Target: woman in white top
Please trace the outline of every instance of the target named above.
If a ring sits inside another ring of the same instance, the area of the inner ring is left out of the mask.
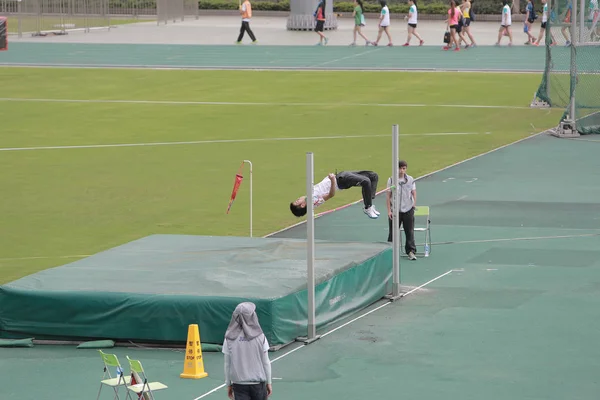
[[[552,41],[552,45],[556,45],[556,41],[552,33],[548,28],[547,30],[548,14],[548,5],[547,0],[541,0],[543,7],[541,27],[537,40],[534,44],[534,45],[539,46],[546,32],[550,33]]]
[[[410,46],[410,41],[413,35],[419,39],[419,46],[422,46],[424,43],[424,41],[420,35],[416,31],[417,26],[418,14],[417,6],[416,4],[417,0],[408,0],[408,4],[410,5],[409,12],[408,16],[406,17],[408,20],[408,31],[407,42],[403,46]]]
[[[508,0],[503,0],[503,5],[502,14],[501,25],[499,29],[498,38],[496,46],[500,46],[500,43],[503,36],[509,36],[509,46],[512,46],[513,41],[511,25],[512,23],[512,19],[511,8],[508,4]]]
[[[387,36],[389,42],[387,46],[393,46],[391,35],[389,30],[390,22],[390,14],[389,9],[387,5],[387,0],[380,0],[380,5],[381,3],[382,8],[379,21],[379,30],[378,35],[376,41],[371,44],[377,47],[383,33],[385,32]]]

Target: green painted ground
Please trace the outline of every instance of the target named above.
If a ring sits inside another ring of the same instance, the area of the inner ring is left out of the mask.
[[[564,140],[540,136],[430,176],[417,184],[420,203],[432,205],[433,255],[413,262],[401,260],[402,282],[407,290],[450,271],[450,273],[400,301],[388,305],[337,330],[325,329],[321,340],[290,353],[294,346],[272,354],[275,399],[335,398],[362,399],[405,397],[424,399],[452,398],[501,400],[506,398],[563,400],[593,398],[600,388],[594,372],[600,352],[595,345],[600,324],[600,236],[600,229],[584,222],[599,216],[600,206],[594,201],[600,194],[596,174],[581,172],[598,151],[596,143]],[[100,359],[93,350],[39,346],[32,349],[0,349],[0,398],[25,400],[43,398],[48,384],[64,400],[95,397],[101,373]],[[226,396],[224,389],[206,394],[223,383],[221,354],[205,353],[205,365],[210,377],[196,382],[178,378],[183,364],[183,352],[118,348],[113,351],[124,360],[126,354],[142,360],[150,377],[170,386],[159,398],[188,399],[218,399]],[[330,239],[377,241],[386,231],[385,220],[371,220],[363,215],[358,205],[318,218],[317,233]],[[554,190],[556,181],[569,181],[569,191]],[[524,207],[543,207],[544,215],[525,212]],[[278,236],[301,236],[301,227]],[[561,166],[547,171],[559,158]],[[34,375],[36,383],[23,390]]]
[[[379,48],[366,49],[359,47],[337,46],[320,47],[310,46],[243,46],[109,44],[41,43],[15,42],[10,44],[9,51],[0,53],[0,65],[102,66],[137,67],[227,68],[354,69],[400,69],[477,71],[543,71],[545,63],[545,47],[533,48],[527,46],[503,47],[483,46],[459,53],[445,52],[438,46]],[[555,69],[568,70],[570,48],[563,47],[553,50]],[[587,59],[591,69],[595,69],[594,57]],[[533,96],[535,90],[527,95]],[[540,55],[533,57],[534,52]]]

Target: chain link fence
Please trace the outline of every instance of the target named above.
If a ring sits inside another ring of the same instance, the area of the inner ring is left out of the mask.
[[[92,29],[102,28],[110,29],[110,18],[108,6],[108,0],[0,0],[0,15],[7,18],[8,34],[15,34],[20,37],[24,34],[30,34],[34,36],[44,36],[50,34],[60,35],[72,30],[80,30],[88,32]]]
[[[0,16],[7,18],[8,35],[31,35],[35,36],[62,35],[78,30],[88,32],[92,29],[110,29],[111,23],[111,17],[121,19],[125,18],[136,19],[140,17],[156,17],[158,24],[166,24],[172,22],[184,21],[186,17],[199,18],[198,0],[0,0]]]
[[[199,14],[198,0],[156,0],[157,13],[157,24],[166,24],[170,22],[176,23],[176,22],[185,20],[186,16],[194,17],[198,20]]]

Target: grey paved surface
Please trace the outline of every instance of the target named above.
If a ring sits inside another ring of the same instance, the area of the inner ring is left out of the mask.
[[[26,34],[21,38],[11,37],[11,42],[33,42],[44,43],[48,42],[71,43],[156,44],[191,44],[220,45],[233,44],[236,40],[241,20],[234,16],[202,16],[197,20],[190,16],[186,21],[157,26],[157,22],[144,22],[128,25],[122,25],[109,30],[96,30],[89,33],[72,32],[65,36],[32,37]],[[251,26],[258,39],[260,45],[313,45],[319,40],[317,34],[309,31],[287,31],[285,17],[254,17]],[[417,28],[427,45],[441,45],[445,27],[444,21],[421,21]],[[493,45],[496,40],[499,24],[495,22],[477,22],[472,25],[472,31],[478,45]],[[340,18],[338,30],[326,32],[330,39],[329,45],[348,45],[352,40],[353,19]],[[393,20],[391,27],[392,37],[395,45],[401,45],[406,41],[407,25],[404,20]],[[377,19],[367,19],[367,25],[362,31],[373,41],[377,34]],[[514,24],[515,45],[522,45],[526,38],[519,23]],[[539,32],[539,24],[535,25],[534,32]],[[384,35],[381,44],[388,44]],[[412,44],[417,44],[417,39],[413,38]],[[360,39],[358,44],[365,44]],[[250,43],[247,36],[246,43]]]

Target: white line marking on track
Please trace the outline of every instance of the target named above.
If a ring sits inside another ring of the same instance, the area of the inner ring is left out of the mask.
[[[222,139],[212,140],[190,141],[168,142],[129,143],[117,144],[102,144],[80,145],[48,146],[24,147],[4,148],[0,148],[0,151],[20,151],[43,150],[78,149],[108,148],[123,147],[159,146],[178,145],[207,144],[226,143],[266,142],[273,141],[289,141],[312,140],[323,140],[346,139],[365,138],[386,137],[390,135],[347,135],[343,136],[328,136],[312,137],[268,138],[236,139]],[[442,132],[438,133],[408,134],[400,135],[404,137],[409,136],[442,136],[465,135],[478,135],[481,133],[473,132]]]
[[[381,50],[381,48],[378,48],[374,49],[355,54],[328,61],[310,66],[312,67],[316,67],[323,66],[329,64],[338,62],[344,60],[353,58],[358,57],[365,54],[371,53],[376,51]]]
[[[0,102],[32,102],[49,103],[114,104],[164,105],[233,106],[266,106],[270,107],[277,106],[310,107],[337,106],[335,107],[430,107],[453,108],[495,109],[507,109],[536,110],[529,107],[519,106],[489,105],[457,104],[452,104],[388,103],[315,103],[293,102],[288,103],[282,102],[229,102],[207,101],[178,101],[156,100],[96,99],[62,99],[40,98],[9,98],[0,98]]]
[[[321,339],[354,322],[365,317],[366,316],[393,303],[389,301],[373,309],[368,311],[349,321],[331,330],[324,333],[320,336]],[[405,297],[442,278],[448,275],[455,270],[450,270],[442,274],[407,292],[401,295],[401,297]],[[271,364],[297,351],[306,347],[306,345],[300,345],[295,348],[272,360],[271,359]],[[227,385],[223,384],[215,388],[194,399],[195,400],[199,400],[225,387]]]
[[[408,72],[433,73],[462,73],[503,74],[539,74],[543,69],[536,70],[518,69],[511,69],[443,68],[378,68],[356,67],[343,67],[325,68],[307,67],[259,66],[198,66],[156,65],[152,66],[144,65],[126,64],[122,65],[100,64],[93,65],[80,63],[60,63],[56,64],[50,63],[0,63],[1,67],[24,68],[39,68],[62,69],[74,68],[83,69],[152,70],[180,70],[203,71],[258,71],[281,72],[305,72],[314,71],[332,73],[362,73],[385,72],[389,73]]]
[[[33,256],[27,257],[5,258],[0,258],[0,262],[5,261],[30,260],[41,259],[52,259],[57,258],[61,259],[76,258],[84,258],[92,256],[90,255],[68,255],[66,256]]]
[[[527,237],[508,238],[486,239],[473,240],[457,241],[447,241],[443,242],[431,243],[431,245],[438,245],[461,244],[466,244],[487,243],[500,242],[523,241],[545,240],[554,239],[576,238],[591,237],[600,236],[600,233],[587,233],[589,234],[566,235],[545,236]]]

